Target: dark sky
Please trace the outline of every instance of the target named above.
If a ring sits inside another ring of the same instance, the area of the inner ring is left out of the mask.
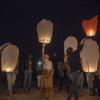
[[[90,19],[96,15],[98,15],[100,21],[100,7],[99,0],[65,0],[67,2],[64,2],[64,0],[29,0],[29,1],[24,0],[14,1],[16,0],[10,1],[11,0],[5,1],[6,0],[1,0],[0,3],[1,10],[0,17],[1,15],[0,24],[0,45],[1,45],[7,42],[11,42],[13,44],[17,45],[20,51],[20,56],[22,53],[22,55],[26,53],[26,52],[30,52],[33,54],[34,58],[38,59],[39,55],[41,55],[41,50],[42,48],[41,43],[39,43],[37,34],[36,29],[38,22],[44,18],[50,20],[53,24],[54,28],[53,30],[53,34],[51,43],[46,45],[45,52],[49,54],[53,57],[54,52],[55,53],[57,54],[56,58],[52,58],[62,60],[63,58],[63,45],[64,41],[68,36],[72,35],[76,37],[79,41],[86,36],[81,24],[84,19]],[[98,25],[97,35],[95,37],[98,43],[100,44],[99,40],[100,34],[100,22]]]

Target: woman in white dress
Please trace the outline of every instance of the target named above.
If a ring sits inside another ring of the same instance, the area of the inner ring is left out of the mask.
[[[44,55],[43,69],[42,75],[41,78],[41,88],[42,96],[45,98],[49,98],[50,99],[53,95],[53,75],[54,71],[52,62],[50,61],[49,60],[49,55],[45,54],[47,55]]]

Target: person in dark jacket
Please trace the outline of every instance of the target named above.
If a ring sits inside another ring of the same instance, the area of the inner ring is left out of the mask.
[[[78,50],[73,51],[73,49],[74,48],[70,47],[66,50],[67,58],[67,62],[69,66],[71,71],[70,74],[70,78],[72,83],[71,90],[70,90],[68,95],[67,100],[71,100],[71,99],[74,94],[75,100],[78,100],[78,81],[80,73],[81,71],[82,73],[82,68],[80,54],[81,49],[82,51],[83,45],[79,45],[77,49]]]
[[[23,89],[24,92],[30,92],[31,90],[31,86],[32,72],[32,55],[30,54],[28,54],[28,58],[25,60],[24,65],[24,76]]]

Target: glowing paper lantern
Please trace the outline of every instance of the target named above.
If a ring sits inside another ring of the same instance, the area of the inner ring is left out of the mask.
[[[1,57],[1,65],[2,71],[11,72],[14,70],[17,64],[19,53],[19,52],[18,48],[14,45],[9,45],[7,46],[6,46],[2,52]]]
[[[0,46],[0,50],[1,50],[8,45],[11,45],[11,43],[6,43]]]
[[[51,41],[53,29],[53,24],[48,20],[42,19],[44,20],[42,20],[38,23],[37,28],[38,38],[41,43],[46,43],[44,44],[49,43],[51,42]]]
[[[72,36],[70,36],[66,38],[64,42],[64,52],[65,58],[63,59],[66,59],[67,58],[66,55],[66,51],[68,47],[72,47],[74,52],[76,50],[77,50],[78,43],[76,38]],[[65,61],[66,60],[64,60],[64,61]]]
[[[87,39],[85,43],[84,42],[84,46],[80,54],[81,60],[82,58],[82,63],[83,71],[86,72],[93,72],[97,71],[97,65],[99,57],[99,47],[96,41],[95,41],[91,39]]]
[[[82,25],[85,32],[87,36],[94,36],[96,34],[98,22],[98,16],[93,17],[92,19],[88,20],[83,20]]]

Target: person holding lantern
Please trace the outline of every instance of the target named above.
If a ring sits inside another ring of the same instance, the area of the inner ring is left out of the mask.
[[[10,45],[11,43],[6,43],[0,46],[0,55],[1,54],[3,49],[5,48],[6,46]],[[1,77],[1,75],[0,75],[0,81],[2,77]],[[0,72],[0,74],[2,73]],[[1,71],[1,70],[0,71]]]
[[[77,50],[73,51],[73,48],[72,47],[68,47],[66,51],[67,57],[67,62],[69,66],[71,71],[70,74],[70,78],[72,83],[70,84],[72,84],[71,89],[69,92],[67,99],[67,100],[71,100],[71,99],[74,94],[75,100],[78,100],[78,83],[80,72],[82,72],[82,67],[81,62],[80,53],[83,47],[83,45],[86,39],[85,38],[81,45],[78,46]]]
[[[19,60],[18,60],[17,64],[13,72],[7,72],[7,78],[8,88],[9,96],[13,96],[12,91],[12,89],[15,83],[18,72],[18,68]]]
[[[52,62],[49,60],[49,55],[45,54],[44,57],[44,59],[43,62],[44,60],[43,65],[43,70],[41,78],[41,90],[43,98],[51,99],[51,98],[53,95],[53,77],[54,71]]]
[[[25,60],[24,65],[24,70],[23,68],[24,72],[24,76],[23,89],[24,92],[30,92],[31,90],[31,86],[32,72],[32,55],[30,54],[28,54],[28,58]]]
[[[96,88],[97,90],[97,94],[100,98],[100,57],[99,57],[97,69],[97,71],[92,74],[94,75],[93,82],[93,94],[90,96],[95,96],[96,94]]]
[[[3,45],[2,45],[0,49],[2,49],[1,59],[1,63],[2,71],[6,72],[7,76],[8,91],[9,95],[9,96],[13,96],[12,91],[12,89],[14,85],[17,75],[18,71],[18,60],[19,52],[18,48],[14,45],[11,44],[11,43],[7,43]]]

